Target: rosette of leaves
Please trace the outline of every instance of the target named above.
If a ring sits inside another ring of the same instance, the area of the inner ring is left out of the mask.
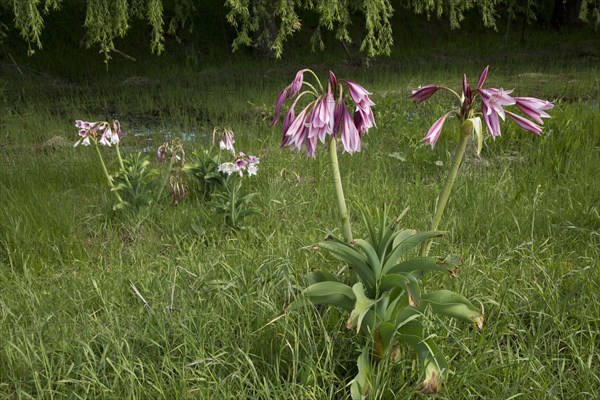
[[[156,182],[156,171],[150,168],[150,163],[147,158],[142,153],[138,152],[126,156],[123,160],[123,167],[112,177],[114,186],[112,190],[119,194],[122,200],[112,208],[124,210],[128,209],[133,211],[137,211],[141,208],[150,204],[153,199],[153,194],[157,187]]]
[[[217,169],[220,164],[220,158],[218,154],[214,155],[208,150],[197,150],[192,153],[192,160],[184,166],[184,172],[193,177],[197,184],[197,188],[200,194],[206,199],[210,198],[213,193],[224,188],[228,177]]]
[[[482,328],[484,316],[470,301],[461,295],[448,290],[440,290],[429,293],[422,292],[418,275],[433,272],[439,272],[456,276],[458,260],[450,255],[444,259],[433,257],[411,257],[415,249],[428,239],[445,236],[446,232],[436,231],[417,232],[411,229],[397,229],[398,219],[388,224],[386,210],[382,213],[377,211],[378,226],[373,225],[367,212],[363,213],[364,222],[368,230],[368,239],[355,239],[351,245],[335,238],[319,243],[319,247],[350,266],[358,281],[349,285],[343,282],[334,274],[322,271],[312,272],[308,278],[309,285],[302,293],[301,303],[323,304],[340,307],[349,313],[347,327],[367,339],[363,350],[358,359],[358,373],[351,385],[352,399],[361,399],[377,391],[372,380],[374,369],[385,363],[397,361],[400,345],[407,345],[417,353],[420,367],[424,375],[423,392],[431,393],[439,391],[449,368],[446,359],[424,328],[422,321],[429,312],[465,321]]]

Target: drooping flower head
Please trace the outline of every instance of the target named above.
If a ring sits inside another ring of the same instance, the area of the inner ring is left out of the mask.
[[[228,128],[223,128],[215,127],[213,130],[212,139],[212,144],[214,145],[216,140],[218,140],[219,148],[222,150],[227,150],[231,152],[235,157],[235,152],[234,145],[235,141],[234,138],[234,134],[232,130]]]
[[[171,194],[173,204],[176,205],[180,203],[186,196],[187,192],[184,185],[183,181],[179,178],[175,176],[171,176],[169,179],[169,187]]]
[[[173,165],[178,164],[182,166],[185,164],[185,153],[182,140],[180,139],[176,138],[172,140],[165,142],[160,146],[158,148],[156,154],[157,160],[159,163],[163,163],[169,160]]]
[[[374,104],[368,95],[372,94],[359,84],[349,80],[339,81],[333,72],[329,71],[329,79],[325,88],[311,69],[301,69],[296,75],[292,83],[282,90],[276,99],[275,114],[272,126],[277,123],[285,101],[292,101],[289,109],[286,113],[283,122],[282,147],[289,147],[296,150],[304,149],[309,157],[315,157],[318,141],[324,143],[328,136],[341,137],[344,150],[349,153],[360,151],[360,143],[363,134],[376,125],[372,108]],[[301,100],[305,107],[296,115],[295,107]],[[314,84],[303,79],[306,72],[314,78]],[[348,111],[347,104],[352,104],[353,114]]]
[[[410,99],[418,103],[419,103],[428,99],[440,89],[443,87],[442,86],[431,84],[424,86],[420,87],[415,90],[413,90]]]
[[[122,136],[122,132],[120,123],[118,120],[114,120],[112,125],[105,121],[91,122],[80,120],[76,120],[75,125],[79,130],[78,135],[79,133],[80,138],[74,145],[75,147],[81,144],[88,147],[92,142],[95,144],[99,144],[110,147],[112,145],[118,145]]]
[[[483,87],[487,79],[489,66],[482,71],[476,88],[472,89],[468,84],[466,74],[463,78],[462,91],[461,95],[451,89],[438,85],[426,85],[412,92],[411,99],[417,103],[428,99],[440,89],[448,90],[459,99],[460,107],[449,111],[436,121],[422,140],[434,147],[440,135],[443,125],[448,117],[453,115],[459,118],[464,129],[475,134],[478,140],[478,154],[481,150],[482,137],[481,132],[481,118],[485,123],[488,133],[493,137],[501,136],[500,119],[504,120],[507,115],[523,129],[538,135],[542,133],[542,127],[534,123],[543,124],[542,118],[551,118],[547,111],[555,106],[548,101],[530,97],[511,97],[512,90]],[[536,122],[531,121],[524,117],[509,111],[505,111],[505,107],[516,105],[525,115]],[[475,101],[478,97],[481,101],[479,110],[476,106]]]

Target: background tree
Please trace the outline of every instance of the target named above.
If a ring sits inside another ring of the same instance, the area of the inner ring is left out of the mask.
[[[392,20],[395,10],[391,0],[226,0],[222,3],[216,0],[211,6],[223,7],[228,22],[236,32],[232,45],[234,50],[247,46],[256,47],[262,55],[282,57],[286,40],[302,29],[311,29],[313,49],[324,49],[323,31],[331,31],[336,39],[345,44],[356,42],[367,57],[390,54],[393,43],[393,25]],[[85,32],[84,44],[88,47],[98,46],[108,62],[115,39],[125,37],[135,21],[143,21],[149,25],[150,47],[153,53],[159,54],[164,50],[166,34],[176,35],[183,29],[193,29],[194,14],[203,12],[194,0],[89,0],[71,3],[60,0],[0,0],[0,8],[3,16],[11,15],[12,23],[5,18],[0,23],[0,40],[13,28],[27,44],[29,54],[42,47],[41,36],[47,19],[52,17],[54,12],[60,9],[79,9],[85,7],[83,25]],[[525,1],[503,0],[405,0],[397,6],[414,14],[437,18],[447,18],[450,27],[454,29],[460,27],[465,18],[478,15],[484,26],[495,29],[499,17],[507,18],[507,30],[512,19],[521,15],[525,23],[532,23],[542,16],[542,20],[546,20],[550,9],[556,14],[564,15],[557,23],[570,22],[568,16],[574,14],[582,20],[595,24],[596,29],[600,21],[600,0],[529,0]]]

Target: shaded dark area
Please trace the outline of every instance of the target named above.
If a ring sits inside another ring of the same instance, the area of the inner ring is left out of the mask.
[[[496,29],[485,28],[479,10],[473,9],[467,13],[460,29],[451,29],[447,16],[440,17],[416,14],[401,4],[394,4],[395,12],[392,21],[395,46],[391,59],[395,59],[408,51],[427,47],[434,50],[439,46],[445,46],[454,38],[466,38],[471,41],[481,42],[481,35],[495,39],[494,50],[502,51],[516,43],[527,46],[539,31],[569,36],[575,34],[582,38],[598,39],[599,35],[592,23],[586,24],[579,19],[580,0],[567,1],[559,0],[540,0],[529,6],[529,2],[511,1],[498,6],[496,16]],[[129,22],[131,27],[125,37],[116,40],[111,62],[113,66],[119,58],[131,61],[175,57],[177,61],[192,67],[209,64],[220,64],[244,57],[260,59],[272,59],[267,43],[261,42],[250,48],[242,48],[233,54],[231,44],[237,35],[237,31],[226,19],[228,11],[220,0],[204,1],[190,12],[184,10],[185,18],[182,25],[175,16],[182,13],[176,1],[164,1],[165,56],[152,55],[150,48],[151,27],[144,21],[133,17]],[[34,49],[36,54],[22,62],[34,65],[48,65],[47,58],[52,59],[54,65],[74,63],[85,63],[84,68],[94,68],[94,64],[102,64],[104,60],[97,47],[86,48],[84,26],[86,7],[84,2],[63,0],[61,9],[49,11],[44,17],[45,26],[42,33],[43,50]],[[312,39],[318,24],[318,14],[308,10],[298,10],[303,27],[286,42],[283,63],[313,51],[315,59],[326,59],[332,56],[357,64],[365,63],[364,55],[359,51],[364,31],[364,17],[359,12],[353,12],[350,33],[353,42],[347,45],[336,40],[334,31],[320,30],[319,35],[325,45],[324,51],[313,48]],[[2,10],[0,17],[6,36],[2,41],[1,61],[13,63],[27,54],[28,47],[15,28],[10,10]],[[277,21],[270,20],[262,22],[261,29],[276,30]]]

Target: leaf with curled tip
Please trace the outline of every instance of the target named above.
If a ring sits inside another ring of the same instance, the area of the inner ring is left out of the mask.
[[[363,319],[367,313],[378,301],[371,299],[366,296],[364,287],[362,283],[359,282],[352,286],[352,291],[356,297],[356,301],[355,305],[347,322],[347,326],[349,329],[356,326],[356,330],[357,334],[360,331]]]
[[[339,282],[326,281],[312,284],[302,292],[303,296],[309,299],[312,304],[324,304],[338,306],[349,312],[353,309],[356,301],[356,297],[353,291],[349,286]]]
[[[428,305],[434,313],[459,319],[467,322],[471,322],[475,324],[477,328],[482,329],[484,321],[484,317],[476,307],[467,299],[463,296],[448,290],[441,290],[434,292],[421,295],[421,306],[419,307],[422,311]]]

